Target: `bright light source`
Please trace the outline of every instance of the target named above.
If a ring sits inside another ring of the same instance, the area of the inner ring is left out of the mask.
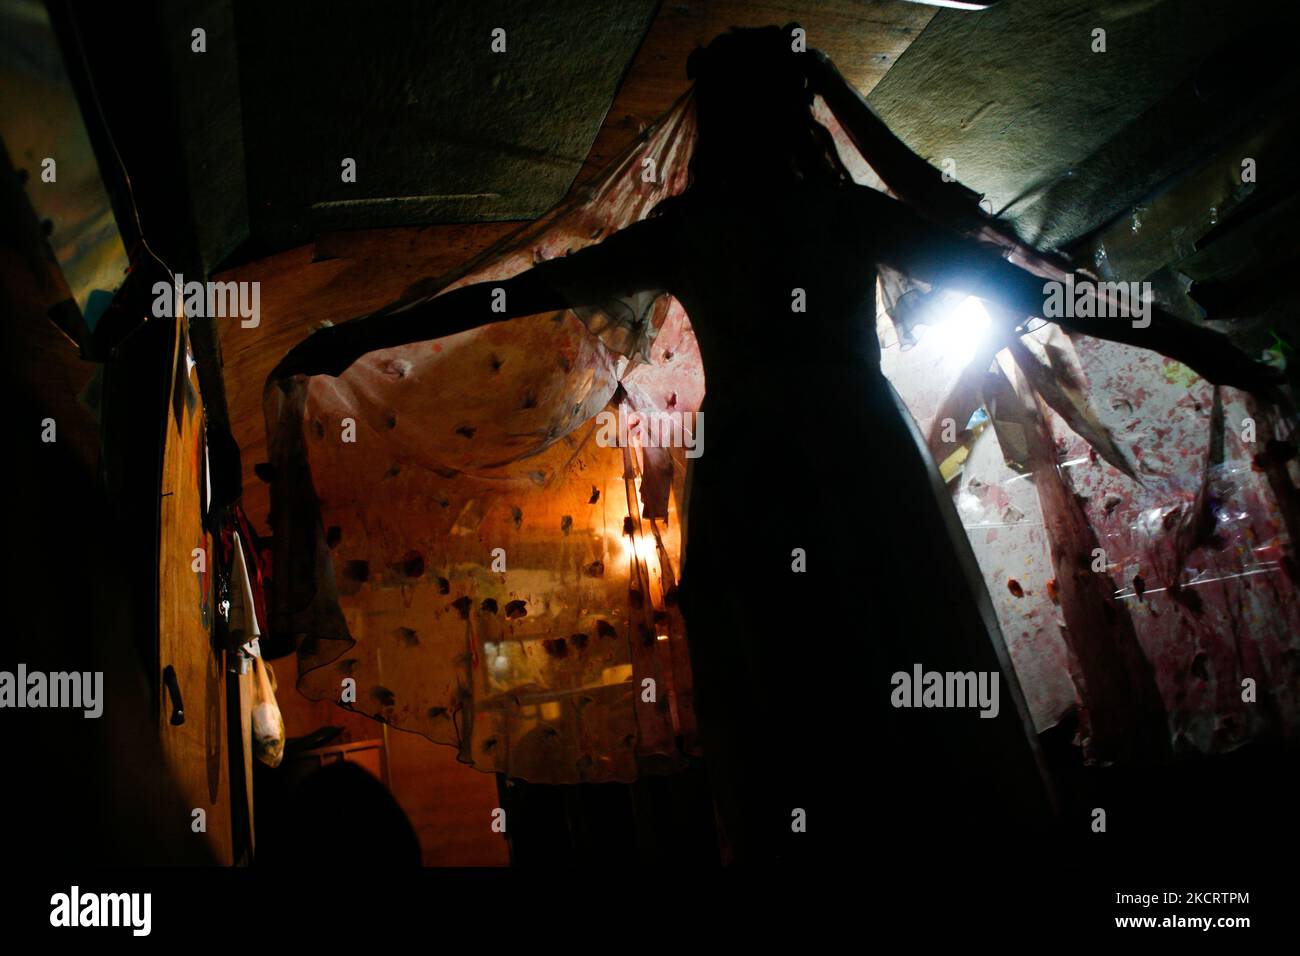
[[[982,301],[974,296],[968,296],[938,322],[922,327],[926,329],[921,337],[925,344],[933,348],[942,355],[945,362],[963,368],[973,359],[988,334],[991,323],[990,317]]]
[[[655,546],[641,534],[623,535],[620,539],[623,557],[630,563],[634,552],[643,561],[647,561],[656,554]]]
[[[975,11],[987,9],[995,4],[999,0],[911,0],[911,2],[954,9]]]

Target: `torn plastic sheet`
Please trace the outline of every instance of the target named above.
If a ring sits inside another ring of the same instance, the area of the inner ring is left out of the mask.
[[[671,596],[681,568],[686,463],[679,448],[668,452],[602,447],[593,418],[617,397],[639,414],[698,412],[705,385],[694,335],[679,302],[649,293],[589,309],[534,316],[365,355],[339,378],[295,379],[266,391],[276,557],[271,630],[299,652],[300,690],[314,699],[337,701],[385,722],[451,745],[478,768],[541,782],[628,780],[649,769],[676,766],[693,745],[685,632]],[[1232,746],[1267,726],[1294,735],[1297,704],[1282,685],[1295,654],[1293,585],[1272,574],[1268,600],[1252,595],[1251,613],[1270,630],[1257,654],[1271,706],[1223,730],[1226,661],[1208,619],[1186,627],[1205,631],[1206,666],[1184,659],[1161,628],[1191,608],[1115,619],[1121,577],[1067,585],[1092,538],[1104,549],[1118,529],[1078,501],[1080,478],[1060,462],[1060,446],[1114,483],[1128,516],[1173,494],[1183,476],[1149,471],[1170,449],[1151,418],[1141,445],[1096,397],[1114,393],[1103,357],[1115,349],[1150,382],[1125,386],[1139,403],[1191,394],[1195,380],[1167,389],[1152,374],[1172,366],[1152,354],[1077,338],[1057,356],[1025,347],[1031,382],[1011,362],[964,378],[980,399],[962,419],[984,406],[992,426],[972,435],[958,481],[963,514],[994,508],[1002,528],[967,523],[1036,726],[1048,726],[1072,706],[1084,712],[1088,754],[1103,760],[1161,755],[1170,745],[1207,752]],[[477,258],[439,290],[516,275],[531,265],[603,240],[684,189],[695,132],[689,96],[576,197]],[[959,207],[967,198],[956,184],[938,185],[938,171],[901,164],[886,131],[847,133],[820,99],[813,104],[855,180],[898,196],[1045,277],[1064,277],[1063,266],[1019,244],[1000,223]],[[886,369],[923,429],[969,361],[952,363],[906,321],[904,301],[933,291],[903,275],[881,271]],[[1272,528],[1271,500],[1261,494],[1241,504],[1255,538]],[[1132,463],[1141,486],[1090,452],[1107,441],[1110,461]],[[1046,404],[1063,411],[1092,444],[1068,430]],[[1113,668],[1128,672],[1135,684],[1106,681]],[[882,154],[889,182],[863,156]],[[1187,683],[1212,673],[1212,693]],[[1245,613],[1226,598],[1219,617]],[[1008,457],[1028,474],[1006,471]]]
[[[1040,356],[1050,344],[1068,364],[1090,409],[1142,480],[1134,481],[1106,461],[1053,410],[1039,405],[1024,380],[997,395],[990,416],[1004,427],[980,431],[954,483],[954,498],[986,580],[1035,724],[1041,731],[1077,709],[1085,754],[1096,762],[1162,759],[1166,750],[1180,756],[1225,752],[1265,734],[1294,738],[1300,725],[1295,662],[1300,656],[1300,622],[1285,510],[1270,486],[1269,470],[1279,470],[1261,452],[1272,433],[1270,420],[1244,392],[1216,389],[1177,363],[1153,353],[1045,328],[1024,338],[1027,351]],[[920,424],[935,428],[939,412],[964,407],[952,397],[973,377],[969,369],[945,368],[938,341],[903,352],[884,326],[884,366]],[[1000,354],[991,379],[1004,381],[1018,370],[1009,352]],[[1047,424],[1046,434],[1031,427],[1036,418]],[[1090,655],[1109,644],[1109,655],[1095,659]]]
[[[475,766],[541,782],[628,780],[656,761],[671,767],[693,743],[684,629],[670,597],[680,564],[686,479],[682,450],[638,449],[629,462],[596,441],[592,418],[619,394],[637,414],[692,415],[704,397],[702,362],[684,311],[672,297],[650,293],[367,354],[341,376],[271,383],[266,391],[276,568],[271,630],[299,653],[299,689],[314,699],[341,700],[357,711],[454,746]],[[438,291],[518,274],[533,264],[599,242],[684,189],[696,132],[693,104],[689,95],[588,187],[546,216],[479,256]],[[890,140],[871,115],[894,192],[940,209],[964,194],[959,187],[932,189],[935,172]],[[850,158],[860,181],[885,185],[832,118],[839,150]],[[642,692],[651,680],[659,695]]]
[[[682,547],[679,513],[686,482],[681,449],[603,447],[594,417],[603,410],[692,415],[705,391],[697,347],[683,309],[668,295],[644,294],[590,309],[524,318],[446,338],[367,354],[339,378],[316,377],[266,391],[276,555],[272,631],[289,637],[299,656],[299,690],[450,745],[478,768],[547,783],[630,780],[649,770],[674,768],[696,746],[688,652],[673,593]],[[441,289],[517,274],[537,261],[576,251],[644,217],[662,200],[682,190],[694,132],[694,112],[686,99],[575,198],[481,255]],[[645,159],[654,160],[655,182],[642,178]]]

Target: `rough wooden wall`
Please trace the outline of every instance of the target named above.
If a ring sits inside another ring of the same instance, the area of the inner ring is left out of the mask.
[[[214,556],[211,540],[202,525],[205,494],[203,408],[197,385],[197,374],[189,358],[184,337],[177,335],[171,405],[168,410],[160,495],[159,586],[159,687],[167,666],[174,668],[184,705],[185,723],[171,725],[172,702],[165,687],[159,697],[158,722],[167,770],[191,808],[206,811],[206,840],[216,861],[229,864],[232,860],[230,782],[226,711],[226,677],[221,656],[213,648],[212,625],[215,613],[211,573]],[[196,549],[202,549],[204,570],[196,572]]]

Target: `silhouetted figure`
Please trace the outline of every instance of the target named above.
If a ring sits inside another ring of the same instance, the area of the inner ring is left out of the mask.
[[[584,250],[545,262],[509,281],[481,283],[317,332],[289,353],[274,375],[339,374],[365,352],[452,334],[503,319],[490,308],[493,288],[506,289],[507,318],[597,304],[645,290],[667,290],[685,306],[706,368],[708,445],[692,473],[681,601],[689,633],[700,727],[726,841],[739,861],[918,851],[931,844],[952,851],[1016,830],[1032,833],[1050,817],[1030,728],[980,575],[947,492],[879,366],[875,265],[885,263],[918,279],[988,299],[1022,322],[1043,309],[1043,281],[906,204],[852,182],[809,106],[820,92],[850,131],[881,145],[876,168],[958,197],[960,190],[904,148],[818,53],[792,53],[788,31],[769,28],[724,34],[690,58],[700,130],[688,188],[649,217]],[[1070,320],[1071,329],[1158,348],[1218,382],[1251,387],[1267,376],[1221,336],[1158,313],[1141,333],[1122,320]],[[891,674],[925,670],[997,672],[1001,707],[993,718],[974,711],[891,707]],[[806,573],[792,571],[793,549],[806,553]],[[793,290],[803,290],[807,312],[792,313]]]

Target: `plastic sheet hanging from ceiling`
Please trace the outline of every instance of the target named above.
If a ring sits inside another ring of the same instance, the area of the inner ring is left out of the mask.
[[[338,702],[345,679],[355,681],[355,710],[446,744],[480,769],[547,783],[622,780],[673,766],[695,745],[685,630],[672,597],[681,557],[686,463],[679,450],[601,448],[594,440],[596,413],[614,407],[631,416],[699,410],[705,382],[689,320],[671,296],[650,294],[598,308],[527,317],[432,341],[369,353],[338,378],[295,379],[266,391],[276,552],[272,631],[294,637],[304,694]],[[1078,705],[1086,754],[1097,761],[1162,759],[1170,748],[1214,753],[1269,729],[1295,734],[1298,707],[1285,685],[1296,655],[1294,583],[1273,572],[1256,592],[1195,621],[1136,605],[1119,582],[1143,547],[1152,567],[1170,559],[1169,540],[1139,542],[1142,514],[1158,512],[1166,532],[1203,512],[1211,470],[1138,486],[1128,451],[1094,409],[1096,369],[1079,369],[1080,359],[1127,348],[1052,329],[981,352],[950,375],[907,380],[885,349],[885,368],[943,462],[935,424],[946,415],[985,421],[997,444],[959,441],[968,457],[997,453],[983,514],[1034,516],[1019,529],[1001,532],[977,519],[967,523],[1033,717],[1041,730]],[[696,131],[689,94],[594,181],[546,216],[484,253],[439,290],[516,275],[537,262],[599,242],[684,189]],[[895,196],[1045,278],[1063,279],[1065,267],[1021,244],[958,184],[937,185],[938,173],[907,152],[881,124],[847,130],[819,96],[813,105],[855,181]],[[1234,499],[1213,498],[1233,515],[1231,549],[1214,559],[1177,547],[1163,585],[1211,582],[1220,572],[1248,582],[1255,558],[1283,548],[1276,503],[1256,481],[1233,484]],[[881,267],[882,337],[912,345],[919,303],[948,295]],[[1262,677],[1272,716],[1247,715],[1231,700],[1230,654]],[[1080,483],[1059,460],[1062,447],[1104,462],[1106,489],[1079,507]],[[1077,575],[1075,566],[1100,539],[1110,542],[1106,574]],[[967,513],[981,490],[971,460],[956,495]],[[1156,454],[1198,455],[1184,436],[1151,445]],[[1240,463],[1215,460],[1214,480],[1241,476]],[[1016,540],[1035,525],[1037,541]]]
[[[544,783],[624,781],[657,769],[671,770],[696,747],[688,648],[674,593],[681,562],[687,460],[683,449],[647,447],[615,448],[598,447],[594,415],[608,408],[635,427],[638,416],[672,414],[687,423],[703,402],[705,383],[699,353],[686,313],[672,296],[653,292],[596,306],[526,317],[444,338],[368,353],[337,378],[320,376],[268,383],[264,401],[271,464],[275,575],[272,583],[271,632],[291,639],[299,660],[299,690],[313,700],[332,700],[386,723],[459,748],[460,758],[480,769]],[[519,274],[535,263],[581,249],[647,217],[660,202],[685,190],[697,130],[690,92],[603,172],[554,210],[481,254],[435,293]],[[813,111],[829,127],[857,182],[890,192],[819,97]],[[888,289],[909,290],[907,278],[892,274]]]
[[[1294,552],[1299,526],[1294,424],[1278,410],[1237,389],[1214,387],[1181,363],[1153,352],[1045,326],[1012,342],[991,338],[962,350],[960,337],[916,336],[881,321],[883,368],[905,399],[943,469],[987,584],[1035,725],[1041,732],[1075,711],[1083,754],[1091,761],[1139,763],[1227,752],[1254,741],[1300,736],[1300,577]],[[1178,273],[1206,255],[1197,244],[1244,195],[1234,174],[1241,151],[1227,146],[1168,190],[1096,234],[1092,256],[1104,281],[1155,278],[1158,300],[1168,309],[1194,319],[1199,310]],[[961,302],[952,304],[965,321],[980,318]],[[956,423],[958,435],[942,440],[943,422]],[[1164,227],[1141,228],[1139,214]]]
[[[607,407],[629,419],[662,408],[692,413],[703,401],[703,375],[692,331],[679,304],[664,294],[597,308],[532,316],[444,338],[370,353],[337,378],[319,376],[266,390],[276,554],[272,631],[292,636],[299,658],[299,690],[314,700],[334,700],[385,723],[458,748],[461,759],[485,770],[545,783],[621,781],[676,766],[696,746],[688,652],[674,593],[680,558],[685,466],[680,449],[600,447],[594,417]],[[516,275],[537,262],[579,249],[647,216],[660,201],[684,189],[694,134],[694,110],[687,97],[572,199],[479,256],[440,290]]]
[[[670,769],[696,747],[688,651],[673,592],[682,561],[686,461],[682,448],[601,448],[594,439],[596,414],[608,408],[635,423],[637,415],[695,414],[705,397],[702,364],[688,318],[672,296],[652,293],[600,306],[522,318],[440,339],[368,353],[338,378],[319,376],[268,384],[264,400],[270,449],[275,550],[271,632],[291,637],[299,659],[299,691],[452,746],[478,768],[545,783],[626,781],[655,768]],[[462,286],[517,275],[539,261],[582,249],[649,215],[658,203],[685,190],[696,133],[690,93],[601,174],[550,213],[494,246],[441,284],[438,295]],[[819,97],[814,114],[830,129],[856,182],[890,192]],[[907,278],[893,273],[886,288],[907,291]]]

